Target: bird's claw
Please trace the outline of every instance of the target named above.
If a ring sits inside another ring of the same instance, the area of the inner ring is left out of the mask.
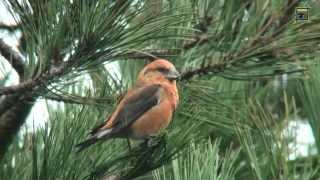
[[[153,147],[159,144],[161,140],[161,139],[155,136],[150,136],[147,140],[147,147]]]

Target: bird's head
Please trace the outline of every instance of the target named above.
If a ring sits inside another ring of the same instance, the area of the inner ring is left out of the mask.
[[[170,62],[166,60],[162,59],[158,59],[148,64],[144,67],[142,71],[140,71],[138,78],[138,82],[143,83],[151,83],[160,82],[158,83],[166,82],[175,84],[177,79],[180,77],[180,73],[176,70],[175,66]]]

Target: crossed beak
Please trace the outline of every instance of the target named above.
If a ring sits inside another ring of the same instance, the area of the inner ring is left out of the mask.
[[[180,78],[181,74],[175,69],[171,70],[164,76],[169,80],[176,80]]]

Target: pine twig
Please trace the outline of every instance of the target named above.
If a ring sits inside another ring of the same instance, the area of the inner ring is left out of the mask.
[[[2,30],[6,30],[10,32],[14,32],[19,29],[20,29],[20,24],[6,25],[8,24],[0,23],[0,29]]]
[[[61,63],[61,65],[53,69],[52,69],[48,72],[42,74],[38,77],[34,79],[30,79],[17,85],[10,86],[6,87],[0,88],[0,95],[5,95],[19,93],[27,91],[30,91],[31,89],[38,88],[42,83],[46,83],[49,80],[53,79],[53,78],[62,74],[67,66],[67,65],[66,61],[65,63]]]
[[[0,53],[12,66],[16,71],[22,80],[24,72],[24,67],[23,60],[19,53],[13,50],[10,46],[5,43],[3,39],[0,38]]]
[[[123,55],[118,56],[114,57],[116,58],[120,57],[118,58],[131,59],[146,59],[150,60],[157,58],[165,58],[177,56],[181,51],[178,49],[149,49],[147,50],[143,50],[140,52],[133,52],[127,53]]]
[[[111,103],[111,98],[106,98],[90,97],[76,96],[72,95],[73,97],[67,95],[63,95],[55,94],[53,95],[47,95],[43,96],[45,99],[54,101],[66,103],[71,104],[91,105],[97,105],[95,106],[101,105],[107,103]]]
[[[184,72],[181,76],[181,80],[188,80],[197,75],[206,75],[211,73],[216,74],[223,72],[226,68],[226,64],[224,63],[220,64],[219,64],[204,66],[199,68]]]

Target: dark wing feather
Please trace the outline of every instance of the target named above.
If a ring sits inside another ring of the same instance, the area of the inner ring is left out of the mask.
[[[105,127],[106,122],[102,122],[104,123],[101,123],[92,128],[89,134],[92,135],[96,134],[104,125]]]
[[[126,103],[119,112],[114,119],[113,132],[116,132],[131,125],[131,124],[146,112],[156,105],[158,104],[159,97],[157,96],[157,92],[158,92],[161,86],[158,84],[153,84],[155,85],[150,85],[137,90],[137,92],[127,99]]]
[[[159,92],[160,85],[155,84],[140,88],[136,92],[126,99],[126,103],[119,111],[115,116],[114,123],[112,130],[100,129],[106,124],[104,123],[96,127],[90,132],[91,136],[84,141],[76,145],[77,149],[77,152],[79,152],[102,139],[106,139],[116,133],[126,128],[132,124],[136,120],[146,112],[156,105],[158,104],[159,97],[157,95],[158,90]],[[107,130],[111,131],[104,134]],[[100,134],[103,134],[101,137]]]
[[[99,124],[94,127],[90,132],[89,134],[92,135],[94,134],[101,128],[106,124],[103,123],[101,124]]]
[[[114,120],[114,131],[117,131],[129,125],[137,119],[143,114],[154,106],[158,103],[158,98],[156,94],[161,86],[158,84],[155,84],[151,85],[139,88],[134,94],[126,99],[126,103],[125,104],[119,111],[116,115],[115,119]],[[106,122],[102,122],[104,123],[98,125],[91,130],[90,134],[93,135],[97,133],[101,128],[105,126]]]

